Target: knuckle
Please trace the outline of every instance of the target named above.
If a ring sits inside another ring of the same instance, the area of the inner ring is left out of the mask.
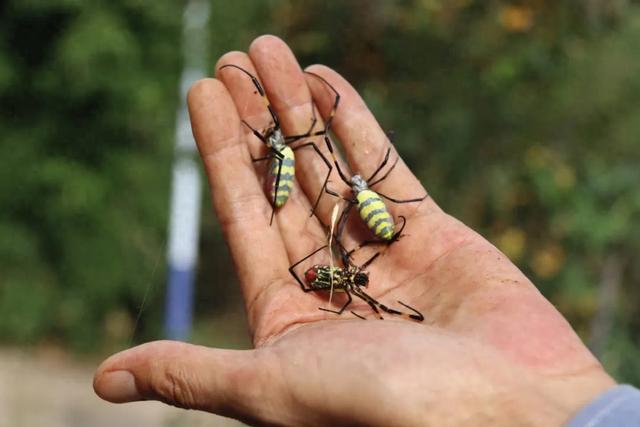
[[[185,409],[196,409],[200,408],[199,402],[201,390],[198,380],[188,371],[183,368],[176,365],[169,365],[158,375],[152,378],[152,387],[159,396],[162,401]]]

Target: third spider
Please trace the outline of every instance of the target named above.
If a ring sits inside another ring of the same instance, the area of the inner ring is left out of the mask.
[[[378,318],[383,319],[380,310],[391,314],[400,316],[417,321],[423,321],[424,317],[421,313],[412,307],[399,301],[397,302],[414,313],[403,312],[387,306],[377,301],[363,290],[369,283],[369,274],[365,269],[381,254],[378,252],[368,259],[364,264],[357,266],[350,261],[349,255],[338,241],[343,267],[320,264],[316,264],[306,270],[304,277],[304,282],[300,279],[295,271],[295,267],[329,246],[325,245],[290,266],[289,271],[299,284],[301,288],[305,293],[309,292],[328,291],[343,292],[348,299],[339,310],[334,310],[323,308],[318,309],[340,315],[352,302],[352,294],[366,302],[376,314]],[[361,315],[351,311],[357,317],[364,319]]]

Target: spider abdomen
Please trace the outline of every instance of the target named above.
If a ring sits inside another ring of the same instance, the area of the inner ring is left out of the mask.
[[[271,200],[275,207],[280,207],[284,205],[288,199],[292,191],[295,172],[295,158],[291,147],[285,146],[279,152],[283,156],[282,160],[276,157],[272,159],[269,170],[269,174],[268,189],[270,193]],[[278,171],[280,167],[280,179],[278,181]],[[281,168],[279,163],[282,163]]]
[[[345,272],[341,267],[332,267],[325,265],[315,265],[305,272],[305,278],[307,285],[316,290],[328,290],[332,289],[337,292],[343,291],[345,286],[345,280],[344,276]]]
[[[390,240],[394,234],[394,221],[381,197],[375,192],[371,190],[364,190],[357,193],[356,197],[358,204],[358,209],[361,217],[371,231],[379,238],[385,240]]]

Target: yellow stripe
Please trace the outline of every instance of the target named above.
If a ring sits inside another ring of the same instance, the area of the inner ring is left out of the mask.
[[[381,223],[376,229],[374,232],[375,235],[385,240],[390,240],[393,235],[394,230],[394,226],[393,222],[386,223],[385,221],[385,223]],[[382,234],[382,230],[387,226],[387,230],[385,230],[384,234]]]
[[[281,169],[281,176],[285,174],[289,174],[294,175],[295,173],[295,168],[291,166],[285,166],[283,165]],[[277,175],[277,170],[278,170],[277,166],[275,167],[273,171],[274,175]]]
[[[359,196],[358,198],[359,205],[365,201],[365,200],[369,200],[369,204],[359,211],[362,218],[365,219],[370,212],[374,210],[378,210],[383,209],[386,211],[386,207],[380,198],[369,198],[361,201]]]
[[[364,206],[359,212],[362,219],[367,223],[367,227],[378,237],[388,240],[393,236],[394,226],[395,224],[384,203],[378,194],[370,190],[366,190],[357,194],[356,197],[360,206]],[[375,211],[379,213],[374,213],[371,218],[366,218]],[[383,233],[384,227],[388,228]]]
[[[378,227],[382,227],[386,224],[388,225],[390,222],[390,216],[389,214],[385,212],[386,213],[380,213],[375,215],[367,222],[367,226],[375,232],[373,233],[377,232],[373,228],[375,224],[379,219],[384,219],[388,221],[382,222],[380,226]]]
[[[294,159],[294,155],[293,151],[289,146],[286,146],[279,152],[285,157],[283,158]]]
[[[293,174],[295,170],[295,167],[291,165],[282,164],[281,168],[282,172],[288,171]],[[272,163],[271,167],[271,171],[275,174],[277,173],[278,169],[280,166],[278,160],[274,160]]]
[[[284,187],[280,186],[278,189],[278,196],[288,196],[290,193],[290,187]],[[275,189],[273,189],[272,192],[272,196],[275,196]]]

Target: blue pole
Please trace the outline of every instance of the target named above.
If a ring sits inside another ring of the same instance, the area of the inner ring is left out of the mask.
[[[167,338],[185,341],[191,335],[192,324],[195,275],[198,251],[201,197],[201,181],[196,159],[196,149],[191,130],[186,102],[186,97],[189,87],[197,80],[205,76],[206,64],[206,26],[209,14],[209,4],[207,0],[189,0],[184,10],[183,19],[183,39],[184,65],[181,77],[181,103],[177,112],[176,125],[176,146],[172,178],[171,199],[169,217],[168,258],[168,272],[165,311],[165,334]]]

